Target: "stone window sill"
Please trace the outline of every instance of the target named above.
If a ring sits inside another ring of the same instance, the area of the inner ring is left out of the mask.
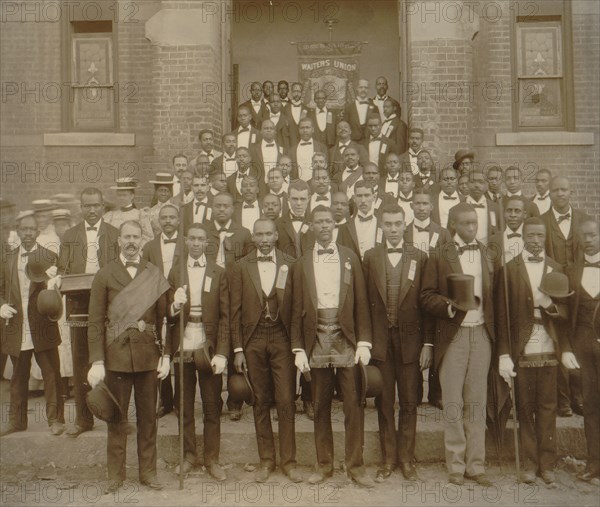
[[[83,132],[70,132],[68,133],[48,133],[44,134],[44,146],[135,146],[135,133],[105,133]]]
[[[583,146],[594,145],[594,132],[575,132],[553,131],[539,132],[528,131],[524,132],[496,133],[496,146],[550,146],[554,145],[571,146]]]

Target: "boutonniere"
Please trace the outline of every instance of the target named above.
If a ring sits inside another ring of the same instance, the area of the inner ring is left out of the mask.
[[[346,261],[345,264],[345,268],[347,271],[351,271],[352,268],[351,265],[350,261]]]

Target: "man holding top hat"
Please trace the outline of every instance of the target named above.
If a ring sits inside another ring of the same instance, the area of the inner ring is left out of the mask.
[[[283,472],[294,482],[300,482],[302,478],[296,469],[295,420],[295,378],[296,370],[290,344],[292,301],[291,263],[289,257],[275,247],[277,239],[277,228],[272,220],[261,218],[253,224],[253,240],[257,249],[232,266],[231,289],[232,344],[235,355],[234,363],[238,373],[248,370],[255,396],[253,408],[257,442],[260,458],[260,465],[255,475],[255,481],[265,483],[276,466],[275,444],[270,416],[270,408],[275,400],[277,406],[280,449],[280,464]]]
[[[0,271],[0,314],[1,352],[11,356],[14,369],[10,384],[9,425],[2,431],[1,436],[27,429],[28,417],[27,413],[28,387],[32,356],[35,356],[41,370],[46,400],[46,415],[51,433],[56,436],[64,432],[64,401],[62,395],[58,346],[61,342],[57,322],[62,313],[62,299],[56,290],[46,290],[48,279],[56,274],[56,254],[35,242],[40,230],[31,210],[17,215],[17,232],[21,245],[3,255]]]
[[[188,229],[186,240],[188,255],[182,258],[173,267],[169,275],[169,315],[174,323],[173,331],[170,335],[172,342],[171,349],[175,354],[175,377],[178,382],[183,357],[183,385],[180,389],[180,394],[183,398],[183,414],[179,412],[178,417],[183,417],[183,428],[184,462],[181,472],[186,473],[191,471],[196,462],[196,442],[194,408],[196,382],[200,388],[203,410],[204,465],[211,475],[220,482],[226,479],[225,470],[219,465],[220,433],[222,374],[225,369],[230,346],[229,325],[229,295],[227,275],[224,268],[218,266],[214,260],[205,256],[208,234],[204,224],[194,223]],[[183,310],[183,343],[179,342],[181,334],[180,315]],[[184,262],[183,279],[180,262]]]
[[[368,365],[371,355],[371,325],[364,279],[359,259],[352,251],[331,241],[334,224],[332,209],[318,205],[311,213],[311,227],[316,239],[315,247],[307,252],[296,262],[293,275],[292,350],[295,354],[295,365],[302,373],[310,370],[312,379],[312,396],[314,403],[314,424],[317,461],[315,472],[307,480],[312,484],[317,484],[332,476],[334,467],[333,454],[333,436],[331,426],[331,406],[335,377],[338,382],[343,396],[345,429],[345,463],[348,476],[363,487],[373,487],[373,481],[366,473],[363,460],[364,426],[364,409],[357,391],[357,384],[360,377],[358,362]]]
[[[88,381],[92,389],[103,380],[118,401],[122,414],[127,414],[132,390],[135,390],[135,408],[137,423],[137,444],[140,482],[152,489],[161,490],[163,485],[157,479],[156,464],[157,456],[156,445],[157,423],[156,412],[158,388],[157,379],[164,379],[170,372],[170,344],[167,340],[163,349],[162,325],[167,309],[167,292],[170,285],[157,267],[141,258],[142,226],[136,221],[125,221],[120,225],[118,241],[120,252],[118,259],[102,267],[96,274],[92,283],[89,308],[88,343],[91,367],[88,373]],[[125,478],[127,431],[127,421],[124,416],[108,423],[107,457],[108,483],[105,493],[115,492],[121,487]]]
[[[524,250],[503,266],[498,274],[495,306],[498,338],[499,373],[508,384],[515,376],[517,412],[524,463],[519,480],[525,483],[535,483],[536,471],[547,484],[555,482],[553,470],[556,459],[557,368],[561,352],[566,347],[558,341],[568,339],[557,307],[552,298],[564,298],[571,295],[568,291],[568,280],[560,265],[545,254],[546,227],[540,219],[534,217],[526,220],[523,225]],[[563,353],[566,361],[573,353],[568,351]]]
[[[449,220],[450,227],[455,233],[453,241],[440,245],[428,260],[421,293],[421,303],[429,315],[437,320],[434,341],[435,368],[439,373],[444,411],[444,438],[446,453],[446,463],[450,482],[462,486],[465,477],[485,486],[492,485],[484,470],[487,384],[494,334],[493,291],[493,268],[482,243],[476,240],[478,222],[476,210],[469,203],[460,203],[451,209]]]

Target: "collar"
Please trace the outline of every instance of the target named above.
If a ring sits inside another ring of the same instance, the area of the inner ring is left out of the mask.
[[[440,193],[441,196],[445,195],[448,197],[455,198],[459,198],[459,194],[457,190],[456,190],[451,194],[447,194],[443,189]]]
[[[238,134],[242,131],[240,130],[247,128],[249,133],[251,131],[253,127],[249,124],[247,127],[243,127],[241,124],[238,128]]]
[[[600,262],[600,252],[597,253],[591,256],[584,254],[584,257],[585,261],[593,263]]]
[[[283,196],[285,193],[286,192],[282,189],[280,189],[279,193],[274,192],[271,188],[269,194],[279,197],[283,197]]]
[[[267,145],[265,144],[276,144],[276,140],[274,138],[272,141],[268,141],[263,138],[261,142],[261,143],[263,147]]]
[[[467,195],[466,202],[467,202],[471,204],[478,204],[478,205],[482,204],[487,207],[487,201],[485,197],[485,196],[482,195],[480,199],[480,201],[476,201],[470,194],[468,197]]]
[[[339,141],[338,144],[338,148],[347,147],[350,145],[351,141],[352,140],[349,140],[345,142]]]
[[[172,240],[177,239],[177,235],[178,237],[177,230],[170,239],[164,233],[163,231],[161,234],[161,240]]]
[[[396,118],[398,116],[394,113],[393,112],[390,116],[385,118],[384,122],[390,121]]]
[[[222,226],[215,221],[214,223],[215,227],[217,230],[217,232],[221,230],[219,229],[225,228],[229,229],[230,228],[232,224],[232,220],[231,219],[223,226]]]
[[[357,217],[361,217],[364,218],[369,216],[373,216],[373,218],[375,218],[373,214],[373,209],[372,207],[368,214],[364,214],[360,211],[357,212]]]
[[[200,200],[200,201],[196,198],[194,198],[194,204],[198,204],[207,205],[207,198],[205,195],[204,199]]]
[[[459,246],[457,247],[462,247],[468,244],[457,234],[455,234],[453,238],[453,241]],[[472,242],[468,243],[469,245],[472,244],[478,244],[477,240],[475,238]]]
[[[506,196],[507,198],[515,196],[522,196],[522,191],[519,191],[515,193],[509,193],[507,190]]]
[[[504,236],[506,237],[510,234],[516,233],[521,234],[521,237],[523,237],[523,225],[522,223],[516,231],[513,231],[510,227],[506,226],[504,232]]]
[[[532,264],[532,262],[528,261],[528,257],[533,256],[535,256],[534,254],[525,249],[524,248],[521,254],[522,259],[525,263]],[[536,256],[541,258],[542,258],[542,262],[538,264],[544,265],[545,261],[546,255],[544,250],[543,250]]]
[[[338,250],[336,242],[332,240],[327,246],[322,246],[316,241],[313,249],[315,253],[319,250],[325,249],[329,249],[330,248],[334,250],[334,254],[338,252]]]
[[[410,192],[409,195],[406,195],[401,192],[403,191],[399,191],[398,196],[400,198],[407,200],[412,200],[413,196],[413,191]]]
[[[273,260],[272,262],[276,264],[276,250],[274,246],[267,254],[263,254],[257,249],[254,251],[256,252],[256,256],[271,256]]]
[[[422,228],[425,227],[429,227],[430,223],[431,223],[431,219],[429,218],[424,221],[417,220],[416,216],[413,220],[413,224]]]
[[[242,201],[242,210],[245,205],[250,205],[256,207],[258,210],[258,199],[254,200],[256,201],[250,202]]]
[[[370,98],[366,97],[363,99],[362,99],[358,97],[355,100],[355,102],[359,103],[360,102],[367,102],[370,100],[368,99]]]
[[[345,218],[340,221],[341,222],[336,222],[335,225],[338,226],[343,225],[347,223],[347,220]]]
[[[121,253],[120,253],[119,257],[124,267],[125,265],[125,263],[128,262],[134,262],[139,264],[141,260],[141,257],[138,253],[138,256],[136,258],[132,259],[126,259],[124,255]]]
[[[572,220],[573,216],[573,211],[570,205],[569,208],[566,212],[562,213],[558,212],[554,207],[552,207],[552,211],[554,215],[556,220],[558,221],[559,217],[568,213],[569,214],[571,215],[571,219],[569,220]]]
[[[386,249],[395,248],[403,248],[403,240],[399,241],[401,242],[396,246],[391,245],[389,241],[387,239],[386,242]]]
[[[252,105],[259,106],[260,106],[264,103],[262,98],[257,101],[254,101],[252,98],[251,101]]]
[[[377,94],[375,98],[374,99],[374,100],[383,101],[389,98],[389,96],[387,94],[382,97],[381,97],[378,95]]]
[[[353,172],[357,170],[358,170],[359,166],[359,164],[358,164],[353,168],[351,168],[347,166],[345,167],[344,171],[349,171]]]
[[[204,254],[202,254],[198,259],[194,259],[190,256],[188,254],[187,264],[188,269],[193,267],[195,262],[199,262],[202,267],[206,267],[206,259]]]
[[[290,100],[290,104],[294,107],[301,107],[302,105],[302,101],[296,102],[295,102],[292,100]]]
[[[36,242],[31,250],[28,251],[24,249],[23,245],[20,245],[19,250],[19,255],[23,255],[27,254],[29,255],[37,251],[38,243]]]
[[[97,232],[99,232],[100,227],[102,224],[103,220],[101,217],[100,220],[94,225],[89,224],[85,219],[83,222],[85,231],[87,232],[87,228],[90,227],[95,227],[97,228]]]
[[[420,149],[416,152],[413,151],[412,148],[409,148],[408,152],[410,156],[416,157],[422,150],[422,148]]]
[[[535,198],[538,199],[543,199],[541,200],[548,198],[549,194],[549,191],[542,195],[538,193],[537,192]]]

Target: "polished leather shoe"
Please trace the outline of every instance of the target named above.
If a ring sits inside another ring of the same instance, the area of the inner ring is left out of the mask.
[[[588,467],[581,473],[576,476],[580,480],[588,482],[592,481],[594,479],[600,478],[600,470],[595,469],[591,467]]]
[[[573,413],[577,414],[578,415],[583,416],[583,403],[579,402],[573,402],[571,406]]]
[[[556,481],[554,472],[550,471],[551,470],[548,470],[540,472],[540,476],[545,483],[548,484],[552,484]]]
[[[106,485],[104,489],[104,495],[109,494],[117,492],[123,485],[123,481],[119,480],[110,480]]]
[[[158,481],[159,480],[155,478],[150,480],[145,481],[141,481],[141,485],[142,484],[153,490],[154,490],[158,491],[163,489],[163,484]]]
[[[260,483],[266,483],[269,478],[272,471],[271,467],[265,466],[260,466],[256,471],[254,475],[254,478],[255,482]]]
[[[304,411],[306,415],[310,420],[314,420],[314,405],[312,401],[304,401],[303,404]]]
[[[229,415],[230,421],[236,422],[241,420],[242,413],[241,409],[235,409],[231,411]]]
[[[407,463],[400,463],[400,469],[402,474],[406,480],[418,480],[418,477],[415,466],[411,463],[409,462]]]
[[[451,473],[453,474],[449,474],[448,481],[449,483],[460,486],[464,485],[464,478],[463,474],[457,473]]]
[[[394,466],[390,464],[386,464],[377,470],[375,481],[378,482],[382,482],[387,479],[391,476],[394,469]]]
[[[65,430],[65,423],[55,422],[51,424],[50,429],[50,433],[54,436],[60,436]]]
[[[559,407],[557,411],[557,415],[560,417],[570,417],[574,414],[573,413],[572,409],[568,406],[562,406],[564,407]]]
[[[76,438],[80,435],[85,432],[92,431],[93,427],[84,427],[77,425],[75,425],[75,426],[66,431],[66,435],[71,438]]]
[[[193,467],[193,464],[188,461],[184,459],[182,468],[183,474],[187,474],[192,471]],[[179,475],[180,471],[180,465],[177,465],[174,470],[175,475]]]
[[[303,482],[304,479],[301,473],[295,468],[292,468],[285,472],[285,473],[288,478],[294,483],[298,483]]]
[[[313,484],[318,484],[323,482],[328,478],[332,477],[333,473],[327,474],[320,472],[314,472],[314,473],[310,475],[307,481],[308,483]]]
[[[534,484],[536,481],[535,473],[532,471],[521,471],[519,478],[519,482],[521,483],[530,484]]]
[[[0,437],[2,437],[13,433],[25,431],[27,429],[14,426],[9,426],[1,432],[0,433]]]
[[[349,473],[349,477],[360,486],[366,488],[372,488],[376,485],[375,484],[372,478],[365,473],[364,474],[358,475],[350,475]]]
[[[209,473],[212,477],[218,481],[225,481],[227,478],[226,474],[222,467],[217,463],[212,463],[208,468]]]
[[[469,480],[473,481],[480,485],[484,487],[490,487],[494,485],[494,484],[485,473],[481,473],[483,474],[477,474],[473,475],[465,474],[465,478]]]

